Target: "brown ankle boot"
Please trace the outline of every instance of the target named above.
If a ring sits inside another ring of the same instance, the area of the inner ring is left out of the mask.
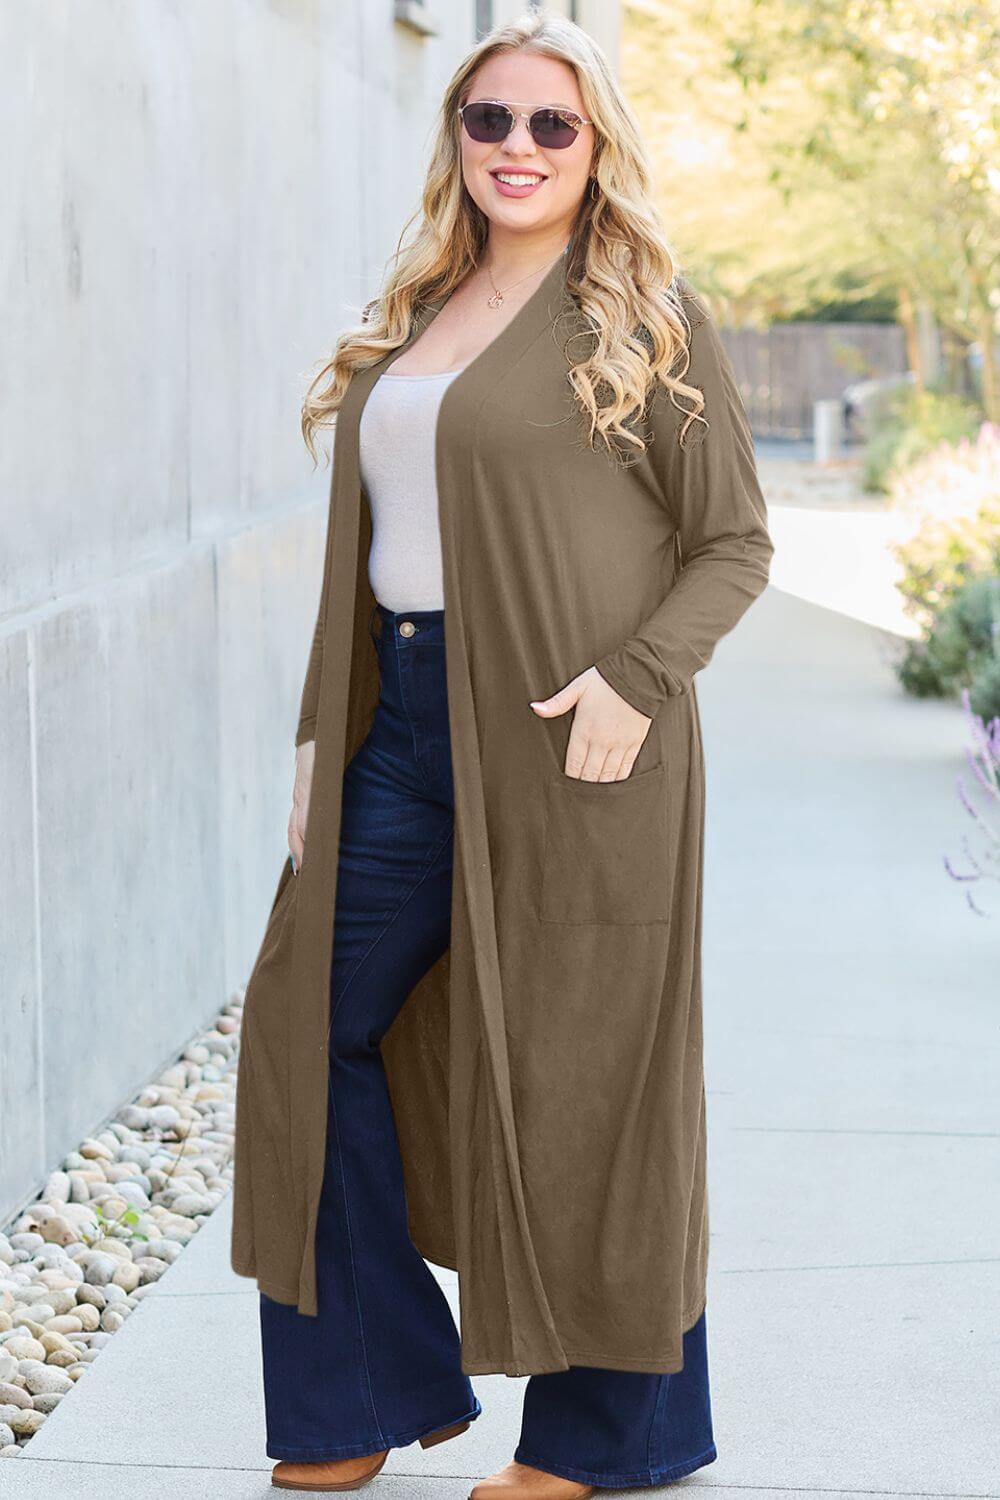
[[[371,1455],[335,1460],[311,1462],[279,1461],[272,1470],[271,1481],[273,1486],[291,1489],[318,1492],[346,1491],[360,1489],[378,1474],[387,1459],[389,1449]]]
[[[389,1449],[369,1455],[347,1459],[313,1462],[279,1461],[272,1470],[271,1483],[276,1487],[317,1492],[346,1491],[360,1489],[378,1474],[386,1462]],[[419,1439],[420,1445],[426,1449],[463,1432],[470,1426],[469,1420],[434,1431]]]
[[[497,1474],[475,1484],[468,1500],[585,1500],[595,1494],[595,1487],[564,1478],[512,1460]]]

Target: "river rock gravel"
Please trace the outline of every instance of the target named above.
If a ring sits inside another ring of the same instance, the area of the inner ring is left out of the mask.
[[[99,1131],[80,1142],[49,1175],[40,1194],[0,1234],[0,1457],[16,1457],[87,1370],[102,1348],[139,1305],[231,1188],[237,1066],[244,994],[237,991],[209,1029],[193,1038],[182,1054]]]

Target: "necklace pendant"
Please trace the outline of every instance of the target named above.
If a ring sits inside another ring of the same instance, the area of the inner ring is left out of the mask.
[[[496,309],[501,309],[503,305],[503,297],[501,291],[495,291],[493,295],[488,299],[488,307]]]

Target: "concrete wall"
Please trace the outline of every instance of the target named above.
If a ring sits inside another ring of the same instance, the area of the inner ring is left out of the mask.
[[[3,344],[0,419],[0,1222],[30,1195],[56,1159],[112,1112],[248,976],[285,850],[297,705],[320,583],[329,470],[313,473],[298,432],[299,401],[310,373],[373,290],[417,195],[434,112],[447,77],[476,36],[475,0],[433,0],[434,35],[395,22],[392,0],[93,0],[87,7],[51,0],[44,6],[6,6],[0,18],[0,132],[7,146],[0,209]],[[617,4],[594,6],[607,43],[616,47]],[[521,8],[494,6],[494,20]]]

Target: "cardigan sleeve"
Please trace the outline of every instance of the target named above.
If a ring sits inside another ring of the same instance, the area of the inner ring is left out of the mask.
[[[652,718],[666,697],[689,691],[694,674],[708,663],[718,640],[731,630],[767,584],[774,547],[767,528],[766,506],[757,477],[752,434],[729,358],[705,304],[682,282],[691,322],[690,363],[682,379],[701,388],[705,398],[703,414],[709,425],[695,421],[688,429],[683,450],[677,441],[685,419],[659,381],[650,406],[651,441],[648,455],[681,545],[681,568],[666,597],[626,640],[594,664],[606,681],[639,712]]]

